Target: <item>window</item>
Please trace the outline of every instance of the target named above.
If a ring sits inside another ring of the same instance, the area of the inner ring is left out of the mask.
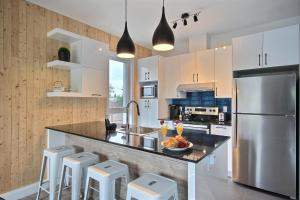
[[[126,122],[126,106],[129,100],[130,96],[130,66],[128,62],[115,59],[110,59],[109,62],[109,98],[108,102],[109,108],[109,120],[115,123],[122,123],[122,124]]]

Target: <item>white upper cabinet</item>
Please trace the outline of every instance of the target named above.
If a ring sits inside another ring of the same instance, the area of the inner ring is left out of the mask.
[[[58,40],[64,42],[69,43],[70,47],[71,57],[71,62],[66,62],[58,60],[52,61],[47,63],[47,66],[50,67],[67,70],[70,70],[71,78],[71,88],[75,92],[64,92],[56,93],[50,92],[46,95],[50,96],[77,97],[108,97],[108,71],[109,59],[110,55],[107,44],[70,32],[59,28],[55,28],[47,33],[47,37],[51,39]]]
[[[158,81],[158,72],[159,60],[159,56],[154,56],[150,57],[144,58],[138,60],[138,81],[141,82],[145,82]]]
[[[282,66],[299,64],[299,25],[296,25],[264,32],[263,51],[263,58],[264,62],[263,63],[264,67]]]
[[[71,70],[71,83],[72,89],[73,89],[87,96],[103,97],[107,97],[108,95],[108,67],[100,69],[87,68],[83,68],[74,70]]]
[[[82,60],[81,62],[82,66],[97,69],[101,69],[104,67],[108,66],[108,56],[107,51],[108,53],[108,48],[106,44],[103,43],[89,38],[83,37],[82,42]]]
[[[180,65],[181,71],[180,69],[181,83],[184,84],[205,83],[214,81],[214,50],[210,49],[211,50],[205,50],[194,53],[190,53],[181,55],[179,57],[180,61]]]
[[[210,50],[205,50],[197,52],[196,55],[196,69],[195,82],[198,83],[203,83],[214,82],[214,49],[208,49]]]
[[[299,25],[292,26],[276,29],[262,33],[259,33],[251,35],[235,38],[233,40],[233,70],[238,70],[251,69],[265,67],[271,67],[291,65],[299,64]]]
[[[178,56],[174,56],[172,57],[168,57],[164,58],[164,61],[162,66],[162,81],[159,82],[159,84],[162,84],[163,90],[163,97],[167,99],[180,98],[185,97],[180,95],[182,94],[176,91],[178,86],[181,82],[181,81],[180,60]]]
[[[215,97],[218,98],[231,98],[232,96],[232,78],[233,80],[232,71],[232,46],[225,46],[227,47],[216,48],[215,51]]]
[[[251,35],[235,38],[233,40],[233,70],[238,70],[251,69],[258,68],[262,67],[262,58],[263,50],[262,52],[263,40],[263,33],[259,33]]]
[[[185,84],[189,84],[196,83],[196,53],[187,53],[189,54],[184,54],[177,56],[179,57],[180,69],[181,83]]]

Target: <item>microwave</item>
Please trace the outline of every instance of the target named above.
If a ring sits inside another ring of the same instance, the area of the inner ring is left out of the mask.
[[[141,97],[142,99],[145,98],[143,99],[148,98],[157,98],[157,85],[155,84],[151,85],[145,85],[141,86],[140,91]]]

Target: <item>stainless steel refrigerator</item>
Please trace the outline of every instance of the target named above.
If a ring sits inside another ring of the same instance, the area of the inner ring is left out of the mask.
[[[297,164],[296,117],[297,76],[295,72],[282,72],[280,73],[270,73],[241,75],[236,78],[234,82],[233,115],[233,181],[265,190],[295,198],[296,198],[297,184],[296,171]]]

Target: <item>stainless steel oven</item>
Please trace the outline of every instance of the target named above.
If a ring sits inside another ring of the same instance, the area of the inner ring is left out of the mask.
[[[154,85],[145,85],[141,86],[140,91],[141,97],[142,99],[149,98],[157,98],[158,93],[157,90],[157,84],[152,84]]]

